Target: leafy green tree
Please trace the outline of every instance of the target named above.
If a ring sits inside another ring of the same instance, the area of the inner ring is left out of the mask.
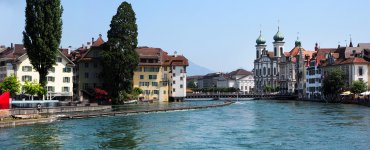
[[[25,93],[31,95],[31,99],[33,100],[34,99],[34,95],[36,95],[40,96],[46,94],[47,91],[40,85],[42,84],[37,83],[33,81],[33,82],[26,81],[24,85],[23,84],[23,88],[25,92]]]
[[[343,90],[345,86],[345,76],[343,70],[339,69],[340,68],[336,68],[332,70],[328,72],[328,73],[324,78],[322,84],[322,91],[325,97],[325,100],[328,102],[334,102],[339,100],[338,96]]]
[[[273,91],[273,87],[269,85],[266,85],[264,88],[264,92],[269,93]]]
[[[191,89],[197,88],[197,86],[196,86],[194,81],[191,81],[187,82],[187,87]]]
[[[367,88],[367,83],[365,83],[365,82],[361,80],[356,80],[358,81],[353,81],[350,87],[350,91],[355,94],[359,94],[363,92],[367,91],[368,87]]]
[[[0,83],[0,90],[3,92],[10,92],[12,95],[20,92],[21,83],[18,80],[14,75],[10,75],[12,76],[5,77],[4,81]]]
[[[116,15],[114,15],[111,21],[110,28],[108,32],[108,42],[103,47],[104,51],[102,53],[103,60],[102,61],[103,70],[102,71],[102,76],[107,88],[109,95],[113,99],[113,103],[116,104],[122,103],[124,98],[126,97],[127,93],[131,93],[132,88],[133,72],[137,67],[139,60],[139,56],[135,50],[137,47],[137,38],[138,34],[135,13],[130,4],[124,1],[118,8]]]
[[[26,0],[25,19],[25,30],[23,33],[23,42],[32,65],[39,73],[40,77],[39,82],[43,87],[47,84],[47,79],[48,69],[52,68],[55,63],[56,55],[61,39],[62,31],[62,15],[63,9],[61,5],[60,0]]]

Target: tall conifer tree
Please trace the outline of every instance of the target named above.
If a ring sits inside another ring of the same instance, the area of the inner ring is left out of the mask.
[[[32,65],[36,71],[38,71],[40,76],[39,83],[44,87],[47,83],[47,78],[48,70],[53,67],[56,62],[56,53],[60,44],[62,32],[62,15],[63,9],[60,0],[26,0],[25,17],[26,17],[25,26],[25,30],[23,33],[23,42]]]
[[[111,21],[110,28],[108,32],[108,41],[106,45],[102,54],[103,58],[102,64],[103,68],[102,75],[105,82],[105,87],[108,91],[109,95],[113,98],[113,103],[117,104],[122,103],[122,101],[125,97],[126,94],[131,92],[132,88],[133,72],[137,68],[139,57],[135,50],[137,47],[137,38],[138,34],[135,13],[132,8],[131,4],[126,2],[122,2],[120,6],[118,7],[116,15],[114,15]]]

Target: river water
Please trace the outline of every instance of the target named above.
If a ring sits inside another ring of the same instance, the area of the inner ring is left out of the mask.
[[[125,116],[103,117],[84,119],[58,121],[53,123],[12,128],[0,129],[0,149],[121,149],[246,149],[370,149],[370,108],[356,105],[330,104],[290,101],[247,101],[223,107],[198,110],[180,111],[130,115]]]

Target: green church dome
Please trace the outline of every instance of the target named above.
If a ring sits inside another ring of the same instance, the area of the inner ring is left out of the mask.
[[[279,30],[279,29],[278,27],[278,32],[274,35],[273,40],[274,38],[275,42],[282,41],[284,40],[284,36],[283,35]]]
[[[297,47],[301,46],[301,42],[298,38],[297,36],[297,40],[295,42],[295,47]]]
[[[267,42],[266,41],[262,36],[261,32],[260,30],[260,35],[259,36],[256,40],[257,45],[263,45]]]

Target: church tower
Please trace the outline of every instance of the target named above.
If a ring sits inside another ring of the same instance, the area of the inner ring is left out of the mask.
[[[283,35],[279,30],[279,26],[278,25],[278,30],[276,34],[275,34],[273,38],[274,40],[273,44],[274,50],[273,49],[274,53],[274,57],[281,57],[283,54],[284,50],[284,46],[285,42],[282,40],[284,40],[284,36]]]
[[[257,59],[261,58],[262,52],[262,50],[266,48],[266,44],[265,46],[266,41],[263,37],[261,33],[261,32],[260,30],[260,34],[259,36],[256,40],[256,45],[257,43],[256,48],[256,59]]]

